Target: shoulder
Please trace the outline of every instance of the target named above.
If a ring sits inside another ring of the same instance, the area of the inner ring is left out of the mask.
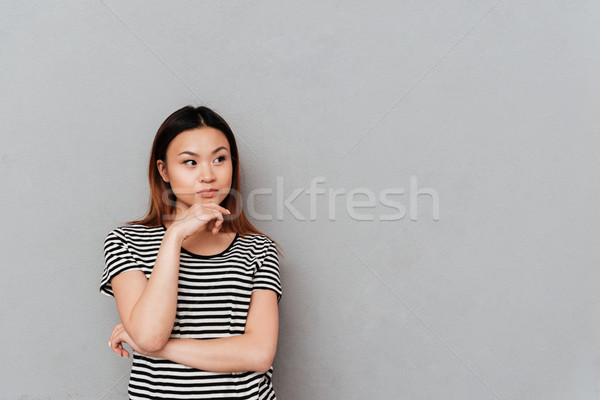
[[[271,251],[276,250],[275,242],[265,235],[252,233],[252,234],[239,235],[238,239],[240,247],[244,248],[247,251],[252,253],[257,256],[264,256],[267,252]]]
[[[117,240],[126,243],[131,243],[151,241],[155,239],[162,240],[162,236],[164,235],[164,229],[162,226],[154,227],[149,227],[144,225],[134,224],[129,225],[122,225],[110,231],[107,235],[105,241],[107,242]]]
[[[257,234],[251,233],[253,234],[240,235],[240,239],[255,246],[261,247],[262,248],[266,246],[267,247],[273,245],[274,245],[274,241],[265,235],[261,234]]]

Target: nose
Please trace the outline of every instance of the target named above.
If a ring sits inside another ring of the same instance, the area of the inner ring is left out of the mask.
[[[209,163],[201,163],[201,167],[199,168],[198,169],[198,176],[197,178],[199,182],[211,182],[215,180],[215,176],[213,172],[212,167]]]

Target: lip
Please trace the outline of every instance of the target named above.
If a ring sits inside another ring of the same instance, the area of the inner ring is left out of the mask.
[[[198,193],[196,194],[202,197],[211,198],[215,196],[219,192],[218,189],[207,189],[196,192]]]
[[[198,194],[210,192],[216,192],[219,190],[217,189],[209,188],[211,189],[205,189],[197,192]]]

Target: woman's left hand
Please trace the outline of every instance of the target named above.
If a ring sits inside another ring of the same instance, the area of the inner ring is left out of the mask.
[[[114,352],[120,356],[129,357],[129,352],[124,348],[122,342],[126,343],[136,352],[143,354],[141,350],[135,343],[131,338],[125,329],[122,323],[118,323],[114,328],[110,336],[109,345]]]

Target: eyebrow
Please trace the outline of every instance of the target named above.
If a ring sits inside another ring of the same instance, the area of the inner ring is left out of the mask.
[[[197,157],[200,155],[191,151],[184,151],[178,154],[179,155],[189,155]],[[213,152],[210,154],[214,154],[220,151],[221,150],[227,150],[227,148],[223,146],[221,146],[212,151]]]

